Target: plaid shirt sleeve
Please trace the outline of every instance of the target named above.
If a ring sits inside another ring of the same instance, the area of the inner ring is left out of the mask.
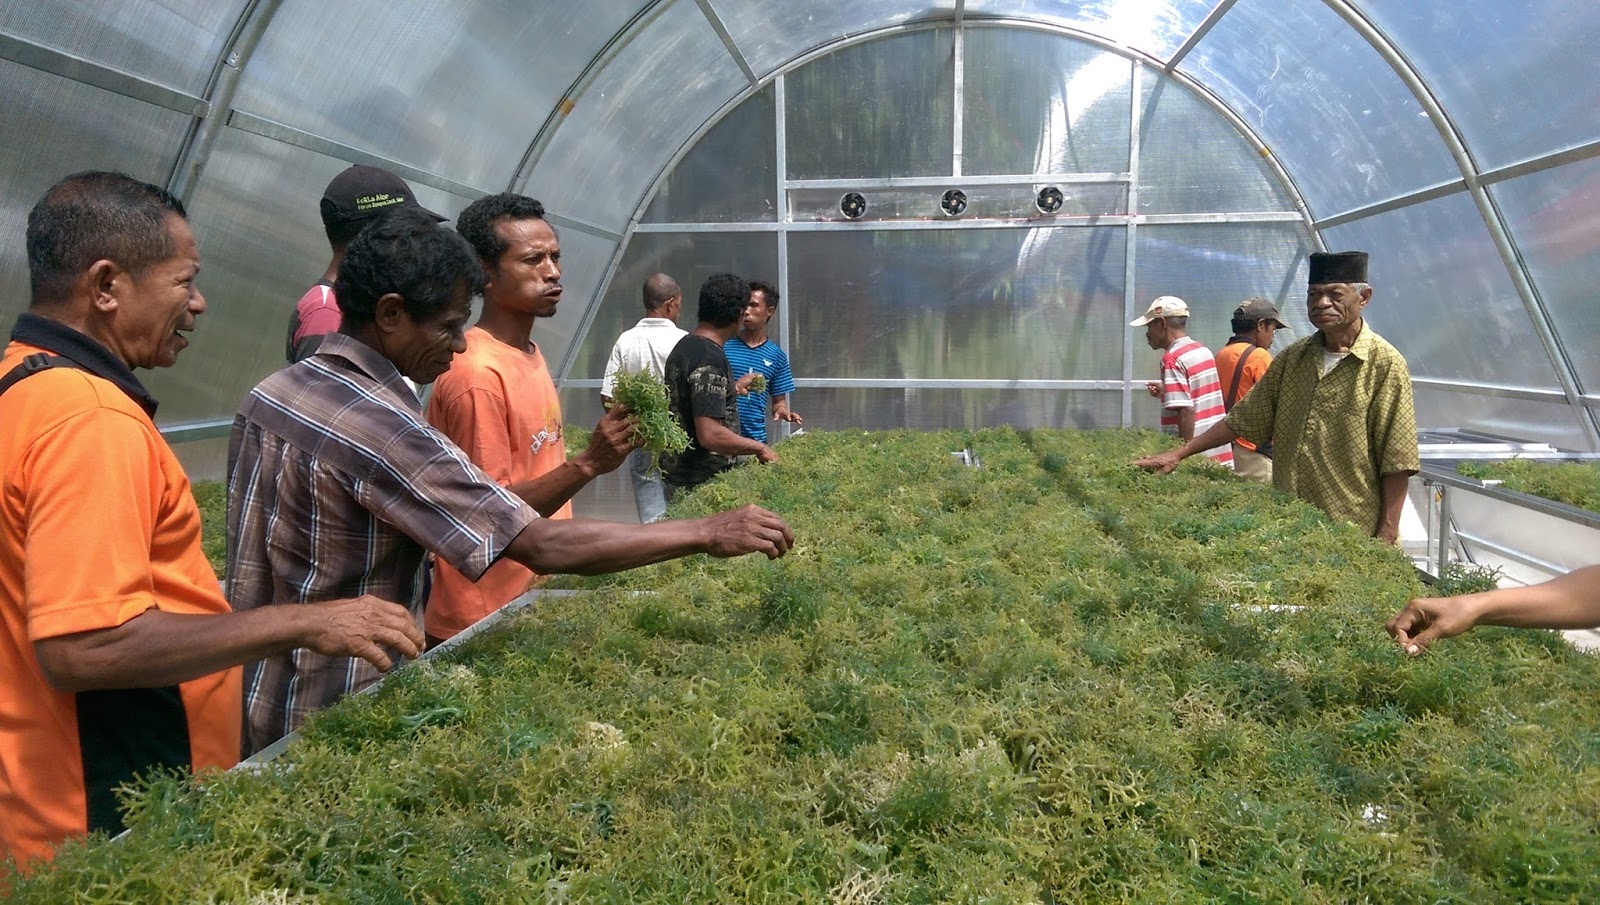
[[[477,580],[504,552],[514,538],[537,517],[538,513],[470,461],[453,443],[432,427],[419,426],[398,433],[375,462],[369,474],[357,483],[356,496],[367,509],[422,544],[472,580]]]

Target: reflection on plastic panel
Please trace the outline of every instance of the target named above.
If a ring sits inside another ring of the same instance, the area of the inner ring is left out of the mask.
[[[713,273],[728,271],[751,279],[777,280],[777,238],[775,234],[690,233],[682,234],[634,234],[568,370],[567,377],[597,379],[603,377],[606,361],[617,336],[644,316],[641,294],[642,283],[651,275],[661,271],[675,278],[683,292],[683,310],[679,324],[688,330],[694,326],[699,287]]]
[[[528,183],[546,198],[551,208],[621,233],[649,187],[666,163],[716,111],[750,85],[693,0],[676,0],[646,26],[597,77],[563,121],[535,165]]]
[[[1080,30],[1100,37],[1110,42],[1165,59],[1178,49],[1216,4],[1214,0],[1043,0],[968,0],[964,9],[971,20],[986,16],[1000,16],[1030,19]]]
[[[873,29],[889,28],[922,20],[950,19],[956,0],[928,0],[910,5],[901,0],[853,0],[849,2],[803,3],[786,0],[711,0],[711,4],[743,56],[758,76],[764,76],[803,52]]]
[[[789,178],[857,178],[944,175],[951,173],[953,146],[953,99],[952,31],[943,28],[918,31],[840,49],[787,76],[787,157]]]
[[[969,174],[1120,172],[1128,170],[1132,62],[1128,58],[1073,39],[1033,31],[993,28],[972,28],[965,35],[963,172]]]
[[[1600,57],[1592,49],[1600,44],[1600,21],[1591,5],[1563,0],[1523,0],[1514,4],[1486,0],[1451,4],[1447,14],[1434,5],[1408,0],[1362,0],[1357,4],[1417,67],[1462,133],[1479,167],[1488,170],[1600,138],[1594,111],[1600,103]]]
[[[245,4],[244,0],[83,0],[72,3],[24,1],[0,5],[0,31],[98,63],[197,96],[203,95],[214,66]]]
[[[770,86],[744,100],[701,139],[663,181],[641,222],[733,222],[772,221],[775,216],[775,158],[776,130],[773,91]]]
[[[578,0],[545,0],[539,3],[392,3],[385,0],[284,0],[243,74],[236,103],[239,108],[295,128],[485,189],[504,187],[543,122],[590,61],[645,3],[641,1],[594,3]]]
[[[1600,202],[1600,160],[1588,160],[1525,176],[1490,187],[1489,191],[1498,205],[1558,336],[1563,343],[1584,393],[1600,393],[1600,305],[1595,304],[1595,287],[1600,285]]]
[[[1459,170],[1420,105],[1381,55],[1321,0],[1239,0],[1178,67],[1209,88],[1257,132],[1296,179],[1314,217],[1326,217],[1459,177]]]
[[[1369,276],[1375,292],[1365,315],[1378,331],[1402,351],[1414,375],[1444,379],[1457,378],[1516,387],[1555,389],[1560,385],[1550,360],[1503,265],[1475,203],[1464,192],[1330,229],[1324,233],[1331,249],[1362,249],[1370,251]]]
[[[1271,167],[1234,126],[1189,89],[1157,72],[1146,71],[1140,130],[1139,207],[1142,214],[1296,210],[1294,201]]]
[[[790,236],[791,358],[797,377],[1098,379],[1120,378],[1125,235],[1121,227],[947,231],[805,233]]]

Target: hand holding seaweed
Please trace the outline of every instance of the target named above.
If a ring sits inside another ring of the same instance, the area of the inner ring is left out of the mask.
[[[633,420],[633,439],[637,446],[650,451],[655,459],[662,453],[673,454],[684,452],[689,446],[689,438],[672,414],[665,384],[650,371],[640,371],[632,374],[622,373],[617,374],[613,397],[620,406],[624,407]]]

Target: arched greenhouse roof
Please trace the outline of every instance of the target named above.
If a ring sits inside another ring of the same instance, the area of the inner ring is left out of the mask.
[[[567,294],[559,315],[535,333],[560,376],[572,422],[596,413],[597,360],[629,319],[639,277],[673,267],[691,295],[703,273],[726,268],[775,281],[785,294],[779,331],[820,425],[1139,424],[1151,419],[1131,390],[1154,366],[1124,322],[1160,293],[1188,298],[1202,339],[1226,338],[1228,311],[1246,296],[1266,295],[1302,330],[1306,254],[1318,249],[1372,252],[1372,323],[1408,356],[1422,424],[1600,451],[1600,308],[1590,300],[1600,272],[1594,237],[1600,216],[1600,8],[1558,0],[1470,2],[1435,0],[858,0],[848,3],[675,0],[410,3],[387,0],[37,0],[0,6],[0,89],[6,150],[0,258],[8,320],[26,305],[25,213],[53,181],[75,170],[112,167],[170,187],[187,202],[203,251],[209,312],[181,365],[149,376],[169,436],[202,471],[215,467],[227,421],[249,386],[280,365],[287,311],[328,259],[316,203],[327,180],[353,161],[385,166],[413,183],[423,204],[450,216],[482,194],[509,189],[540,197],[562,234]],[[852,219],[839,206],[854,192],[866,210]],[[953,214],[939,204],[954,189],[965,205]],[[1059,209],[1038,206],[1045,189],[1060,193]]]

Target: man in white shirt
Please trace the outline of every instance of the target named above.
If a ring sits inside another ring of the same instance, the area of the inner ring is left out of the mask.
[[[662,272],[648,277],[643,286],[643,299],[646,315],[634,326],[620,335],[611,352],[604,375],[601,391],[603,404],[610,407],[617,373],[634,373],[647,369],[658,378],[664,378],[665,362],[675,346],[688,333],[676,325],[675,320],[681,309],[681,290],[673,278]],[[627,460],[633,483],[638,519],[644,524],[663,518],[666,508],[665,488],[660,470],[652,467],[650,455],[645,449],[635,449]]]

